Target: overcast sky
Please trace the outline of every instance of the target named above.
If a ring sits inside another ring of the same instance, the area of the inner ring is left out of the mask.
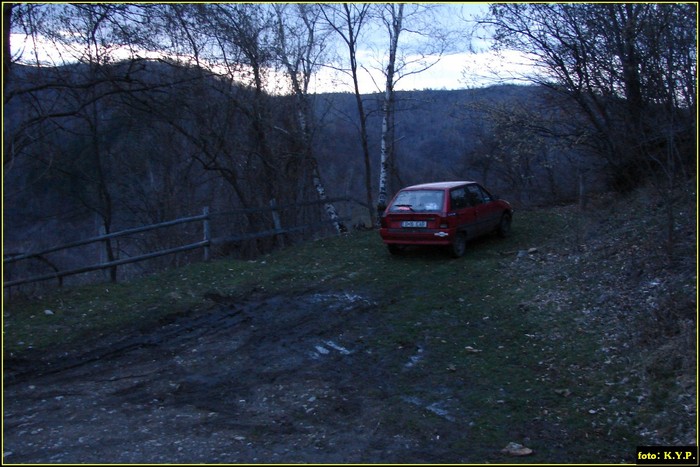
[[[473,16],[484,14],[488,9],[488,3],[453,3],[442,4],[440,19],[446,29],[463,32],[461,39],[454,47],[456,49],[440,57],[432,67],[425,71],[401,78],[397,83],[396,90],[447,90],[486,86],[504,82],[519,82],[517,78],[526,72],[529,67],[527,61],[522,55],[512,52],[506,52],[498,56],[489,50],[490,42],[476,37],[468,38],[468,32],[474,25]],[[365,59],[365,72],[360,78],[360,86],[363,93],[383,92],[384,83],[382,74],[377,70],[371,70],[372,64],[376,65],[376,57],[371,56],[374,52],[365,51],[357,55],[359,60]],[[349,79],[337,74],[333,74],[328,71],[322,71],[316,78],[316,89],[323,91],[335,91],[352,90]],[[386,33],[379,31],[377,41],[382,44],[387,41]],[[403,44],[411,38],[404,34],[400,36],[399,45]],[[372,76],[366,71],[371,71]]]
[[[493,71],[497,71],[503,76],[508,71],[517,73],[525,69],[522,58],[515,54],[507,54],[497,57],[488,51],[488,42],[472,38],[471,45],[467,40],[467,32],[473,24],[471,21],[475,15],[484,13],[488,8],[488,3],[442,3],[439,9],[441,14],[437,20],[446,30],[463,31],[459,41],[455,41],[454,50],[438,59],[436,56],[432,61],[434,65],[427,70],[420,73],[404,76],[397,82],[396,90],[417,90],[432,89],[437,90],[487,86],[495,83]],[[387,55],[387,44],[386,31],[377,30],[374,51],[363,50],[358,53],[358,58],[364,66],[364,71],[360,77],[361,92],[366,93],[381,92],[384,86],[384,77],[378,69],[382,54]],[[348,77],[326,69],[319,72],[311,88],[316,92],[352,92],[353,88]],[[56,64],[60,63],[49,46],[41,52],[39,58]],[[12,35],[13,55],[21,49],[28,46],[19,35]],[[410,33],[402,33],[399,42],[400,47],[410,45],[411,37]],[[25,59],[32,54],[25,48],[24,53]],[[469,51],[470,44],[475,51]]]

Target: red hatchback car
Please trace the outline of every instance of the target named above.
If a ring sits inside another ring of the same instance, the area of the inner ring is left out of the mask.
[[[397,193],[382,215],[380,233],[382,239],[392,254],[400,252],[406,245],[436,245],[449,247],[452,257],[460,257],[465,254],[467,241],[496,231],[502,238],[509,234],[514,210],[507,201],[497,199],[478,183],[471,181],[452,181],[417,185],[404,188]]]

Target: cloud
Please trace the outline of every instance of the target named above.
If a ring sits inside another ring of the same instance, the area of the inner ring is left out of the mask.
[[[442,56],[437,63],[423,72],[402,77],[396,85],[396,90],[450,90],[489,86],[494,84],[515,83],[523,83],[525,77],[533,73],[533,59],[515,51],[503,51],[498,53],[488,51],[479,53],[465,52]],[[322,69],[315,78],[313,85],[313,92],[353,92],[352,81],[348,75],[329,69]],[[366,94],[383,91],[384,77],[380,71],[369,69],[371,77],[366,70],[362,71],[359,81],[361,93]]]

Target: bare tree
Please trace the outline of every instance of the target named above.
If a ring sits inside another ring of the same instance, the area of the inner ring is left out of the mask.
[[[382,119],[380,165],[378,201],[378,211],[380,212],[384,210],[388,201],[387,184],[390,153],[394,135],[393,124],[390,128],[390,121],[393,121],[395,98],[394,92],[398,43],[404,17],[404,4],[387,4],[386,9],[387,15],[383,16],[388,34],[389,44],[389,59],[386,65],[384,95],[382,109]]]
[[[7,2],[9,3],[3,3],[3,80],[3,89],[6,88],[5,84],[9,77],[12,59],[11,46],[11,33],[13,10],[16,4]]]
[[[359,66],[357,57],[360,37],[364,26],[370,15],[372,6],[368,4],[353,4],[343,3],[342,5],[326,4],[322,6],[322,12],[328,25],[341,39],[347,48],[349,67],[349,71],[340,67],[340,71],[349,73],[352,80],[359,121],[359,131],[363,157],[365,176],[365,193],[370,221],[370,225],[375,225],[376,219],[372,192],[371,161],[367,126],[368,114],[365,109],[363,98],[359,85]]]
[[[309,93],[309,86],[311,78],[320,65],[320,59],[323,55],[326,46],[325,39],[318,26],[321,13],[319,6],[299,4],[293,6],[276,4],[274,7],[277,19],[277,34],[278,56],[289,81],[296,111],[297,131],[301,144],[301,165],[310,167],[313,186],[320,200],[327,201],[326,191],[322,181],[317,161],[314,155],[312,138],[315,118],[312,105],[312,97]],[[347,230],[340,218],[333,203],[325,202],[324,207],[337,232],[341,233]],[[289,14],[290,8],[294,12]]]
[[[37,4],[16,4],[12,10],[11,23],[12,32],[25,37],[24,43],[16,45],[19,51],[14,53],[10,61],[19,65],[30,65],[17,69],[23,73],[13,73],[14,78],[5,82],[4,104],[11,109],[16,105],[31,109],[30,113],[4,127],[4,140],[5,165],[21,153],[24,146],[34,140],[31,136],[37,126],[47,122],[56,122],[69,117],[98,101],[117,94],[133,92],[139,84],[134,73],[142,69],[142,59],[136,55],[138,34],[131,32],[139,29],[144,20],[138,7],[121,5],[115,6]],[[72,89],[82,90],[82,99],[74,102],[72,107],[61,101],[61,94]],[[82,18],[92,13],[98,24],[92,31]],[[86,73],[82,70],[94,69],[100,68],[100,73]],[[12,99],[22,99],[21,103],[15,104]],[[117,62],[127,66],[116,67]]]
[[[694,26],[695,5],[685,4],[492,4],[489,16],[481,21],[483,25],[494,28],[496,48],[520,51],[535,57],[535,72],[525,78],[564,93],[576,102],[595,130],[600,150],[617,172],[621,184],[628,185],[640,181],[640,169],[659,159],[650,153],[657,137],[659,109],[664,108],[674,127],[664,138],[679,136],[678,130],[686,133],[695,126],[695,86],[689,76],[696,74],[696,52]]]
[[[697,4],[667,4],[631,3],[627,4],[493,4],[482,24],[494,28],[496,47],[516,50],[534,56],[537,72],[527,77],[532,81],[563,93],[576,103],[594,130],[592,136],[613,170],[615,188],[619,190],[634,188],[646,179],[662,191],[667,204],[668,220],[667,245],[670,258],[673,242],[672,193],[677,186],[677,180],[692,169],[697,152],[696,141],[696,87],[697,59],[696,32]]]
[[[198,162],[203,169],[220,177],[231,187],[243,207],[262,207],[285,191],[287,184],[282,169],[286,163],[275,148],[273,100],[267,89],[273,81],[268,78],[274,58],[274,17],[265,5],[220,4],[169,4],[159,6],[153,20],[161,34],[160,50],[169,57],[172,72],[182,78],[167,94],[142,96],[141,107],[169,124],[191,149],[190,157]],[[248,227],[253,230],[265,230],[272,221],[268,216],[252,211],[246,214]],[[268,244],[256,245],[250,244],[252,249],[269,248]]]
[[[388,200],[388,185],[390,166],[394,165],[394,118],[396,103],[395,87],[402,78],[423,72],[436,64],[447,49],[449,35],[441,29],[440,24],[432,14],[435,10],[436,5],[409,5],[399,4],[386,4],[381,7],[379,13],[379,20],[382,24],[388,41],[386,62],[382,58],[378,63],[384,79],[382,109],[382,121],[380,155],[379,191],[377,205],[380,212],[384,209]],[[405,37],[407,45],[400,47],[399,39]]]
[[[167,174],[156,169],[155,159],[165,155],[155,143],[157,130],[150,114],[134,111],[132,97],[169,88],[174,82],[159,82],[160,75],[139,56],[150,42],[145,39],[151,8],[122,5],[47,5],[18,5],[14,10],[13,29],[27,35],[27,48],[12,58],[33,66],[18,66],[5,95],[6,110],[13,113],[12,123],[4,126],[6,165],[21,161],[22,170],[34,168],[38,180],[55,190],[45,198],[48,203],[55,199],[72,200],[82,207],[82,213],[91,213],[100,232],[109,233],[126,220],[157,221],[187,204],[168,195],[175,189],[193,186],[188,168],[176,162],[183,153],[176,151],[168,152]],[[117,259],[119,246],[113,239],[104,241],[103,259],[109,261]],[[54,211],[53,216],[58,218],[76,207],[69,202]],[[40,55],[43,43],[52,54]],[[116,269],[111,268],[110,279],[116,281]],[[136,182],[141,174],[149,183]],[[138,159],[135,154],[143,151],[144,158]],[[45,211],[36,206],[37,214]],[[136,144],[140,140],[147,148]]]
[[[51,115],[55,120],[59,115],[80,121],[79,125],[72,125],[72,130],[80,143],[76,155],[80,157],[80,163],[71,167],[69,171],[71,176],[80,178],[85,188],[78,193],[80,202],[98,217],[100,232],[106,234],[111,233],[115,217],[114,197],[110,180],[110,166],[113,160],[108,143],[105,137],[108,125],[104,102],[114,91],[113,83],[119,79],[113,76],[115,53],[124,43],[118,27],[119,17],[129,14],[125,6],[82,4],[74,5],[52,6],[51,16],[45,16],[53,21],[35,30],[57,45],[57,49],[69,56],[79,64],[55,71],[54,78],[59,80],[52,85],[63,88],[63,94],[60,104],[63,109],[57,112],[49,107],[59,101],[43,102],[39,99],[35,100],[38,122]],[[104,243],[106,261],[114,261],[117,255],[112,239],[106,239]],[[116,282],[117,276],[116,268],[110,268],[110,280]]]

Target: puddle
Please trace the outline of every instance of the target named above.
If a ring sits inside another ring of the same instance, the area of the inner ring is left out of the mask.
[[[422,354],[424,350],[421,346],[417,346],[417,354],[413,355],[409,358],[409,362],[408,362],[403,366],[406,368],[410,368],[414,366],[418,363],[423,359],[423,355]]]
[[[330,347],[336,350],[342,354],[344,355],[348,355],[352,353],[351,351],[337,344],[332,341],[328,341],[324,342]]]
[[[325,292],[321,293],[314,293],[303,298],[313,304],[323,304],[327,305],[329,311],[334,311],[338,310],[345,311],[349,311],[359,307],[363,308],[375,305],[375,303],[360,295],[349,292]]]
[[[414,396],[402,396],[401,399],[408,403],[416,406],[426,410],[447,420],[452,422],[456,421],[455,417],[451,415],[449,411],[443,407],[443,403],[439,401],[431,403],[427,403],[419,398]]]

